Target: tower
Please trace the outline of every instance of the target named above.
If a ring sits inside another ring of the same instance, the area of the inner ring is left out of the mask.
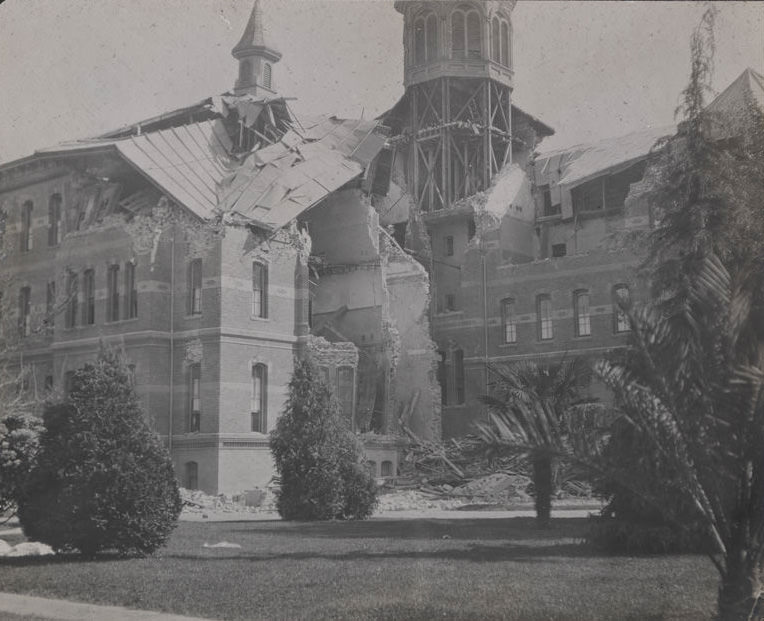
[[[493,177],[512,157],[512,117],[511,94],[513,86],[511,13],[517,0],[397,1],[394,6],[404,17],[404,84],[407,91],[398,114],[405,119],[402,124],[408,137],[407,160],[407,176],[409,188],[421,213],[451,208],[456,201],[488,187]]]
[[[235,84],[234,93],[239,94],[265,95],[274,93],[272,82],[273,65],[280,60],[281,54],[266,44],[265,40],[261,5],[260,0],[255,0],[251,14],[240,41],[232,50],[232,54],[238,61],[239,65],[238,78]]]

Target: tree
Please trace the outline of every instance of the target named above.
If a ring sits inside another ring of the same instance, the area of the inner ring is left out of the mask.
[[[277,508],[281,516],[288,520],[361,519],[370,516],[376,506],[377,498],[375,482],[363,464],[362,447],[343,421],[337,404],[328,386],[321,380],[319,370],[309,360],[297,360],[289,387],[289,395],[284,411],[270,437],[270,446],[281,482],[277,500]]]
[[[68,401],[48,406],[44,413],[45,430],[41,437],[37,462],[30,475],[20,502],[18,514],[26,536],[50,545],[58,551],[77,550],[90,557],[100,550],[115,549],[121,553],[149,554],[163,544],[176,524],[182,505],[170,458],[158,438],[148,427],[123,362],[117,354],[102,350],[97,361],[75,372]]]
[[[763,573],[764,555],[764,248],[764,219],[761,215],[764,192],[764,116],[750,96],[729,114],[706,110],[704,101],[713,65],[715,11],[708,9],[693,36],[690,83],[683,92],[683,121],[676,136],[658,147],[647,174],[652,183],[649,196],[658,224],[649,236],[649,255],[643,267],[651,282],[656,303],[632,311],[632,338],[624,362],[600,363],[598,373],[613,390],[627,420],[647,439],[653,452],[677,477],[675,489],[684,496],[707,533],[711,559],[719,573],[718,620],[764,619]],[[657,500],[646,490],[640,491],[646,500]]]
[[[493,394],[484,396],[482,400],[489,408],[488,421],[476,423],[478,437],[491,454],[518,454],[530,463],[535,491],[535,508],[539,526],[549,525],[556,467],[562,462],[575,462],[575,450],[585,437],[593,438],[592,432],[599,427],[596,419],[601,410],[589,399],[583,398],[583,390],[591,378],[591,369],[583,359],[575,358],[555,363],[544,364],[532,362],[524,362],[504,367],[492,367],[496,380],[493,385]]]

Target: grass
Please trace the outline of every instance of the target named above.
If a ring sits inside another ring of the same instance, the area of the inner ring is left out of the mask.
[[[555,519],[551,531],[539,531],[531,518],[481,520],[378,519],[346,523],[231,522],[223,523],[181,523],[166,548],[151,558],[122,560],[107,556],[88,563],[75,557],[39,559],[6,559],[0,563],[0,590],[223,619],[353,619],[429,620],[433,619],[580,620],[668,620],[699,621],[712,618],[717,578],[709,562],[701,556],[646,557],[616,557],[596,555],[580,542],[587,524],[583,519]],[[242,549],[210,549],[201,546],[221,541],[238,543]]]

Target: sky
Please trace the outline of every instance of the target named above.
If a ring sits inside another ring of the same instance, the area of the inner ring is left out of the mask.
[[[230,90],[236,77],[237,65],[229,53],[242,34],[252,5],[252,0],[7,0],[0,5],[0,162],[9,161],[64,140],[91,136]],[[555,128],[557,134],[543,142],[543,149],[560,148],[656,126],[670,125],[689,72],[689,39],[705,7],[701,2],[598,2],[519,0],[513,12],[515,75],[514,103]],[[263,0],[267,43],[284,54],[273,73],[274,87],[284,96],[297,98],[291,105],[298,116],[332,112],[342,117],[377,116],[392,106],[403,92],[402,17],[394,10],[392,0]],[[719,93],[748,66],[764,74],[764,1],[718,2],[714,87]]]

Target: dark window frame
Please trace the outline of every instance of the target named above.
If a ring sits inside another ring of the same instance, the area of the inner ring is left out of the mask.
[[[591,327],[590,293],[587,289],[574,290],[573,299],[574,321],[575,337],[582,337],[591,336],[592,332]]]
[[[190,261],[188,265],[187,282],[188,293],[187,300],[187,314],[190,316],[198,316],[202,314],[202,309],[203,287],[202,283],[203,277],[203,263],[201,258],[195,258]]]
[[[538,294],[536,298],[537,330],[537,336],[539,341],[554,340],[554,335],[553,309],[552,307],[551,296],[547,294]]]
[[[201,363],[193,363],[188,366],[188,406],[187,429],[189,433],[199,432],[201,427],[201,414],[202,410],[201,397]]]
[[[91,268],[84,270],[82,283],[83,291],[82,325],[95,325],[95,270]]]
[[[252,392],[250,401],[251,431],[254,432],[267,433],[267,401],[268,379],[268,370],[267,365],[260,363],[254,363],[251,368],[251,388]]]
[[[119,280],[120,264],[110,264],[107,269],[107,298],[106,303],[107,307],[106,320],[109,322],[116,322],[120,320],[120,303]]]
[[[252,266],[252,304],[251,313],[253,317],[263,319],[268,319],[268,304],[269,268],[268,264],[261,261],[253,261]]]
[[[504,344],[512,344],[517,342],[517,325],[515,315],[515,298],[505,298],[500,301],[500,306],[502,326],[502,340]]]

